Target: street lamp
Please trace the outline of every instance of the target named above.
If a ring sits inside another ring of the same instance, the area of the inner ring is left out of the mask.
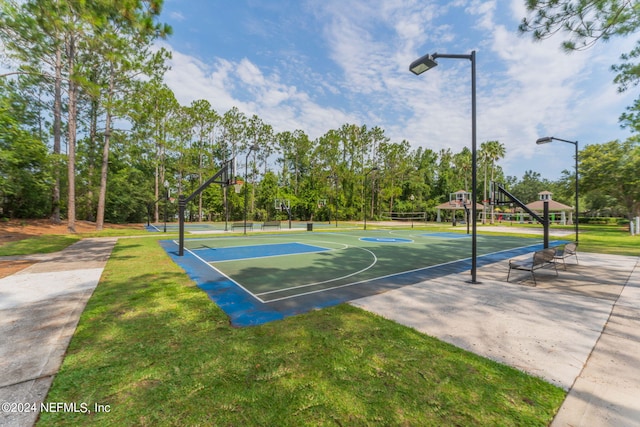
[[[248,185],[247,187],[248,179],[248,160],[249,156],[252,151],[258,151],[260,147],[256,144],[254,144],[249,147],[249,150],[246,155],[245,164],[245,192],[244,215],[244,234],[246,237],[247,231],[247,220],[248,198]]]
[[[367,172],[366,172],[364,176],[363,189],[363,198],[362,207],[364,223],[364,230],[368,229],[367,228],[367,224],[366,205],[366,201],[367,187],[366,189],[367,179],[368,175],[372,172],[379,170],[380,169],[376,166],[371,169]]]
[[[417,75],[419,75],[428,70],[437,66],[438,64],[435,60],[438,58],[461,59],[466,59],[471,61],[471,92],[472,114],[472,204],[471,208],[472,212],[472,232],[471,283],[477,283],[476,279],[477,261],[477,235],[476,212],[477,163],[476,136],[476,52],[472,51],[470,55],[458,54],[439,54],[437,53],[425,55],[411,63],[410,67],[410,71]]]
[[[554,137],[543,137],[536,140],[536,144],[540,145],[552,142],[554,140],[569,143],[575,145],[575,239],[576,243],[578,242],[579,224],[579,189],[578,166],[578,141],[572,141]]]

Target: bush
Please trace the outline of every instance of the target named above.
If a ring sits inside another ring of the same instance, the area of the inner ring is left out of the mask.
[[[606,225],[620,225],[625,224],[629,221],[625,219],[617,217],[579,217],[579,224]]]

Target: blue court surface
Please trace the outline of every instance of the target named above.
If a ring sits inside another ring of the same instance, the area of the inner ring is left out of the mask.
[[[225,311],[234,326],[257,325],[312,310],[334,305],[445,275],[469,271],[471,267],[471,241],[468,235],[455,233],[426,233],[416,230],[354,230],[329,232],[289,232],[278,234],[250,234],[246,236],[226,236],[185,239],[184,256],[178,257],[178,243],[174,240],[159,241],[174,262],[181,266],[203,291]],[[478,267],[538,250],[543,247],[542,240],[509,236],[477,235],[477,263]],[[549,245],[556,246],[567,242],[553,241]]]

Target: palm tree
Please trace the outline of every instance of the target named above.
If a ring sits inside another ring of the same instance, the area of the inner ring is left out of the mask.
[[[505,156],[506,152],[505,145],[497,141],[489,141],[482,144],[482,148],[486,153],[486,159],[490,162],[491,166],[491,181],[495,180],[494,179],[495,167],[495,162]],[[494,208],[492,204],[491,209],[490,223],[493,224],[494,222]],[[485,201],[486,199],[486,166],[485,168]]]
[[[487,199],[487,167],[490,163],[491,142],[494,141],[488,141],[481,144],[480,150],[478,154],[478,159],[483,168],[484,173],[483,174],[484,179],[483,194],[483,202],[482,223],[485,224],[486,222],[486,207],[485,202]]]

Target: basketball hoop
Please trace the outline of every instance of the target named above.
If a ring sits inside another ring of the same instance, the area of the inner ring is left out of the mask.
[[[233,184],[235,191],[235,193],[240,193],[243,185],[244,183],[244,181],[240,180],[236,180],[235,184]]]

